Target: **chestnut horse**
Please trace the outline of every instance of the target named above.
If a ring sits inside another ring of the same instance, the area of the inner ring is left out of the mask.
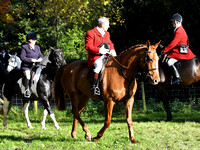
[[[175,65],[180,75],[181,79],[181,83],[180,85],[176,85],[176,88],[189,86],[199,81],[200,79],[200,58],[198,57],[196,57],[190,60],[179,60]],[[170,121],[172,120],[172,116],[171,111],[169,106],[169,102],[167,96],[167,90],[169,86],[173,86],[171,84],[171,76],[169,68],[166,63],[162,63],[163,59],[162,56],[161,59],[159,61],[160,82],[158,85],[158,95],[159,97],[163,102],[167,115],[167,120],[165,121]]]
[[[127,121],[129,132],[129,136],[132,143],[137,143],[134,137],[133,132],[132,112],[132,108],[134,103],[134,97],[137,87],[135,75],[141,69],[147,72],[150,82],[155,85],[159,83],[160,80],[158,68],[158,61],[159,59],[157,55],[156,50],[160,42],[154,45],[150,45],[150,41],[147,41],[146,45],[142,44],[140,45],[136,45],[124,51],[115,57],[110,57],[106,65],[102,79],[100,83],[101,96],[92,95],[90,90],[91,84],[88,78],[88,74],[90,74],[90,70],[87,66],[87,61],[76,61],[59,69],[56,75],[54,82],[54,92],[57,104],[58,110],[66,110],[66,101],[64,95],[64,90],[71,100],[73,117],[74,117],[73,125],[71,134],[73,138],[76,138],[77,122],[79,121],[82,127],[85,132],[85,139],[90,140],[99,141],[103,135],[105,131],[109,126],[111,122],[111,118],[114,104],[120,101],[124,103],[125,107]],[[100,101],[104,101],[104,108],[105,118],[104,125],[95,138],[91,139],[91,134],[88,128],[85,124],[80,117],[81,112],[83,111],[89,98],[91,98]]]

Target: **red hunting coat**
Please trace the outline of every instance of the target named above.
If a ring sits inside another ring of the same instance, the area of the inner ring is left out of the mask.
[[[167,52],[169,52],[168,58],[183,59],[188,60],[194,58],[195,56],[190,49],[188,49],[188,53],[186,54],[180,54],[179,51],[179,46],[180,44],[184,44],[187,45],[188,37],[183,27],[184,26],[179,26],[181,27],[178,27],[174,33],[174,37],[172,41],[169,45],[165,47],[163,51],[166,53]]]
[[[106,31],[104,36],[102,37],[101,33],[98,31],[96,27],[93,27],[95,28],[91,30],[86,33],[85,42],[85,47],[88,52],[88,67],[92,66],[96,60],[102,56],[103,55],[99,53],[99,49],[101,48],[98,47],[101,43],[106,42],[109,44],[110,48],[110,50],[115,50],[114,47],[114,45],[110,39],[110,35],[109,32]]]

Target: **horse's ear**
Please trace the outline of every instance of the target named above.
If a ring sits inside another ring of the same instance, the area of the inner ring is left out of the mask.
[[[159,42],[154,45],[155,50],[159,45],[161,41],[161,39]]]
[[[55,49],[51,46],[48,46],[53,50]]]
[[[146,43],[147,48],[149,48],[150,44],[150,41],[148,39]]]

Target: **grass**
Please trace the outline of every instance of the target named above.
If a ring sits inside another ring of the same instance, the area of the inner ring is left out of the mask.
[[[30,110],[29,115],[32,125],[35,129],[27,129],[23,115],[20,117],[16,117],[16,115],[11,112],[8,116],[8,129],[6,130],[0,127],[0,149],[19,150],[53,149],[54,150],[83,150],[81,149],[90,150],[96,149],[103,150],[107,149],[126,150],[165,150],[167,149],[172,150],[196,150],[200,149],[200,111],[193,111],[189,113],[173,113],[174,119],[172,122],[165,122],[165,112],[156,112],[150,111],[146,112],[138,111],[133,111],[133,126],[135,137],[139,144],[133,144],[129,142],[128,130],[124,114],[114,114],[112,120],[110,127],[108,128],[99,142],[92,142],[84,140],[84,133],[79,123],[77,133],[77,139],[71,138],[72,116],[69,109],[67,112],[59,112],[54,110],[57,120],[62,130],[56,130],[49,116],[47,117],[46,124],[47,130],[42,130],[40,123],[43,109],[39,109],[38,115],[34,115],[33,110]],[[83,114],[82,118],[85,122],[94,137],[103,125],[104,117],[100,115],[92,116],[88,117],[87,115]],[[16,110],[22,114],[22,110],[15,107]],[[3,123],[3,117],[0,115],[0,122]]]

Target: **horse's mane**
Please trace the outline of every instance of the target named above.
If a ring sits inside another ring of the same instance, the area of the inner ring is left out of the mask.
[[[130,50],[135,50],[133,51],[138,50],[139,50],[143,48],[146,48],[146,45],[144,44],[139,44],[132,46],[129,48],[121,52],[119,55],[120,56],[126,53],[127,52],[132,51]]]

